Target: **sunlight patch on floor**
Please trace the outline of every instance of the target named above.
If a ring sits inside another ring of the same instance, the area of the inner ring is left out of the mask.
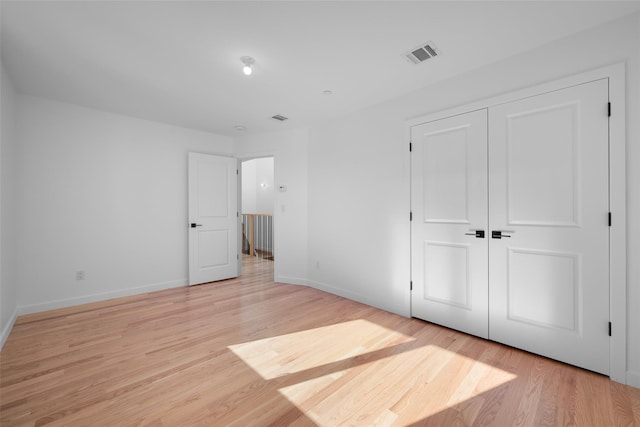
[[[371,363],[337,372],[338,378],[328,375],[280,388],[280,393],[320,426],[332,426],[339,420],[348,420],[347,424],[358,425],[392,425],[402,416],[402,425],[418,422],[447,409],[455,407],[463,419],[472,420],[476,418],[484,398],[477,396],[517,378],[515,375],[490,365],[432,345],[426,345],[397,354],[393,358],[377,360]],[[421,412],[407,414],[405,409],[419,406],[422,401],[424,406]],[[340,376],[349,375],[351,383],[340,388]],[[354,381],[358,384],[357,390],[352,387]],[[453,389],[450,384],[457,385]]]
[[[326,326],[230,346],[228,348],[258,373],[265,379],[270,379],[314,368],[348,359],[377,350],[403,343],[414,341],[414,338],[362,319],[355,320]]]
[[[483,394],[516,378],[514,374],[491,365],[496,356],[496,346],[489,347],[476,359],[463,355],[468,340],[456,340],[447,349],[431,344],[420,345],[414,338],[366,320],[359,319],[346,322],[231,346],[232,351],[267,381],[278,381],[278,391],[318,426],[332,426],[338,423],[352,425],[405,425],[422,421],[443,411],[452,410],[459,412],[459,417],[472,423],[486,398]],[[421,410],[408,414],[407,409],[417,407]]]

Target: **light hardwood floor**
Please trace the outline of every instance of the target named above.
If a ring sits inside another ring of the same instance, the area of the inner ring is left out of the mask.
[[[307,426],[370,425],[495,426],[640,426],[640,390],[609,381],[600,375],[414,319],[405,318],[309,288],[274,283],[270,261],[245,262],[243,278],[193,287],[174,289],[20,317],[0,355],[0,422],[1,426],[25,425],[106,426],[126,425]]]

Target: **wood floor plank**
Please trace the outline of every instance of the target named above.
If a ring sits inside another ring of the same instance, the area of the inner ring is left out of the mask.
[[[177,288],[19,317],[0,355],[0,426],[69,425],[111,426],[116,425],[317,426],[640,426],[640,390],[609,381],[603,376],[425,322],[396,315],[306,287],[273,283],[272,261],[244,258],[242,278],[192,287]]]

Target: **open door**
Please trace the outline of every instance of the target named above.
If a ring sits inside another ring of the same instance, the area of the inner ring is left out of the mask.
[[[189,153],[188,166],[189,262],[189,285],[199,284],[231,278],[238,276],[238,258],[237,159],[197,153]]]

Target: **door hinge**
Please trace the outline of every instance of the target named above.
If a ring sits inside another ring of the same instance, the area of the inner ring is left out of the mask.
[[[611,226],[612,226],[612,214],[610,211],[608,214],[608,225]]]
[[[410,290],[413,290],[413,283],[414,282],[410,281]]]
[[[412,152],[412,144],[410,141],[409,146],[409,151]]]
[[[608,106],[608,117],[611,117],[611,104],[609,101]]]
[[[611,336],[612,336],[612,324],[610,321],[608,324],[608,335]]]
[[[237,260],[239,260],[239,254],[237,254]]]
[[[410,221],[412,221],[413,215],[412,217],[412,212],[410,212]]]
[[[236,174],[239,175],[239,171],[240,170],[236,169]]]

